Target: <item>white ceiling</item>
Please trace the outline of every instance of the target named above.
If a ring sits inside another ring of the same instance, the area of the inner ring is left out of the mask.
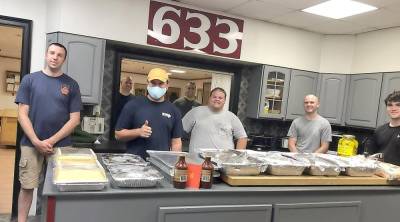
[[[300,11],[303,9],[316,4],[327,1],[328,0],[200,0],[179,0],[179,2],[191,5],[210,10],[221,11],[225,13],[264,21],[324,34],[354,34],[394,27],[400,27],[400,0],[357,0],[357,1],[378,7],[378,10],[337,20],[325,17],[310,14]]]
[[[170,73],[171,73],[170,78],[174,79],[191,80],[210,79],[212,74],[212,72],[205,70],[196,69],[178,66],[174,66],[170,65],[154,63],[143,62],[135,60],[127,59],[123,59],[121,65],[121,71],[124,72],[132,73],[137,74],[147,75],[149,71],[153,68],[162,68],[166,70]],[[176,69],[185,71],[185,73],[174,73],[170,71],[172,69]]]

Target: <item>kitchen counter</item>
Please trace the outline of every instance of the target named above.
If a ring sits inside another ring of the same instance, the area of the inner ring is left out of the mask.
[[[181,190],[175,189],[165,180],[157,188],[115,188],[109,185],[102,191],[80,192],[59,192],[52,183],[52,171],[49,165],[43,190],[42,221],[52,222],[75,221],[95,222],[126,221],[160,222],[165,221],[189,221],[193,222],[216,221],[240,222],[249,221],[294,221],[298,222],[337,221],[345,222],[349,221],[377,222],[398,221],[398,204],[400,200],[400,187],[394,186],[293,186],[287,187],[283,186],[275,187],[231,187],[223,183],[214,185],[211,190]]]

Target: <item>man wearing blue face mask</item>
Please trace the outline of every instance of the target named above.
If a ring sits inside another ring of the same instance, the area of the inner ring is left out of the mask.
[[[129,101],[124,107],[117,121],[115,135],[116,139],[127,142],[127,152],[146,158],[147,156],[146,150],[181,151],[182,144],[181,137],[183,131],[180,112],[174,105],[165,99],[165,94],[168,89],[168,74],[164,69],[154,68],[149,73],[147,78],[148,82],[147,90],[148,92],[147,96],[138,96]]]

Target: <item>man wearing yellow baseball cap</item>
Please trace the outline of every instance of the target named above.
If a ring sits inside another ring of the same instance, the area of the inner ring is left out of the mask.
[[[182,146],[181,137],[183,131],[180,112],[174,105],[165,99],[165,94],[168,89],[168,74],[165,69],[158,68],[154,68],[148,72],[147,96],[137,96],[128,102],[124,107],[120,115],[116,125],[115,136],[117,140],[127,141],[127,152],[146,158],[147,156],[146,150],[159,150],[166,151],[170,150],[177,151],[181,151]]]

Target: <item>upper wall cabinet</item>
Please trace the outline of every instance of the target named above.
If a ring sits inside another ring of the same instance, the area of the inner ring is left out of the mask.
[[[345,121],[347,125],[359,126],[375,128],[377,124],[377,117],[380,95],[381,86],[382,80],[382,76],[381,72],[376,74],[363,74],[351,75],[350,79],[350,83],[347,104],[346,120]]]
[[[47,44],[54,42],[62,43],[68,50],[67,59],[62,68],[63,72],[75,79],[79,84],[82,97],[82,102],[88,104],[99,104],[101,100],[101,94],[104,64],[105,44],[105,40],[82,36],[63,33],[52,33],[47,35]]]
[[[399,72],[397,73],[387,73],[383,74],[383,80],[382,85],[380,102],[378,116],[378,121],[377,126],[383,125],[385,123],[389,122],[389,118],[386,111],[386,106],[384,101],[389,94],[396,90],[396,91],[400,90],[400,74]]]
[[[347,75],[339,74],[321,74],[319,79],[318,90],[318,95],[320,99],[320,106],[318,112],[320,115],[327,119],[330,123],[335,124],[343,124],[344,122],[342,117],[345,103]]]
[[[247,116],[254,118],[278,118],[283,119],[285,116],[288,93],[289,84],[290,78],[290,69],[278,67],[270,66],[259,66],[254,68],[251,75],[249,79],[248,101],[247,112]]]
[[[318,73],[296,70],[292,70],[290,82],[289,95],[288,99],[287,112],[286,119],[294,119],[303,115],[304,115],[304,97],[309,94],[317,95],[318,77]]]

